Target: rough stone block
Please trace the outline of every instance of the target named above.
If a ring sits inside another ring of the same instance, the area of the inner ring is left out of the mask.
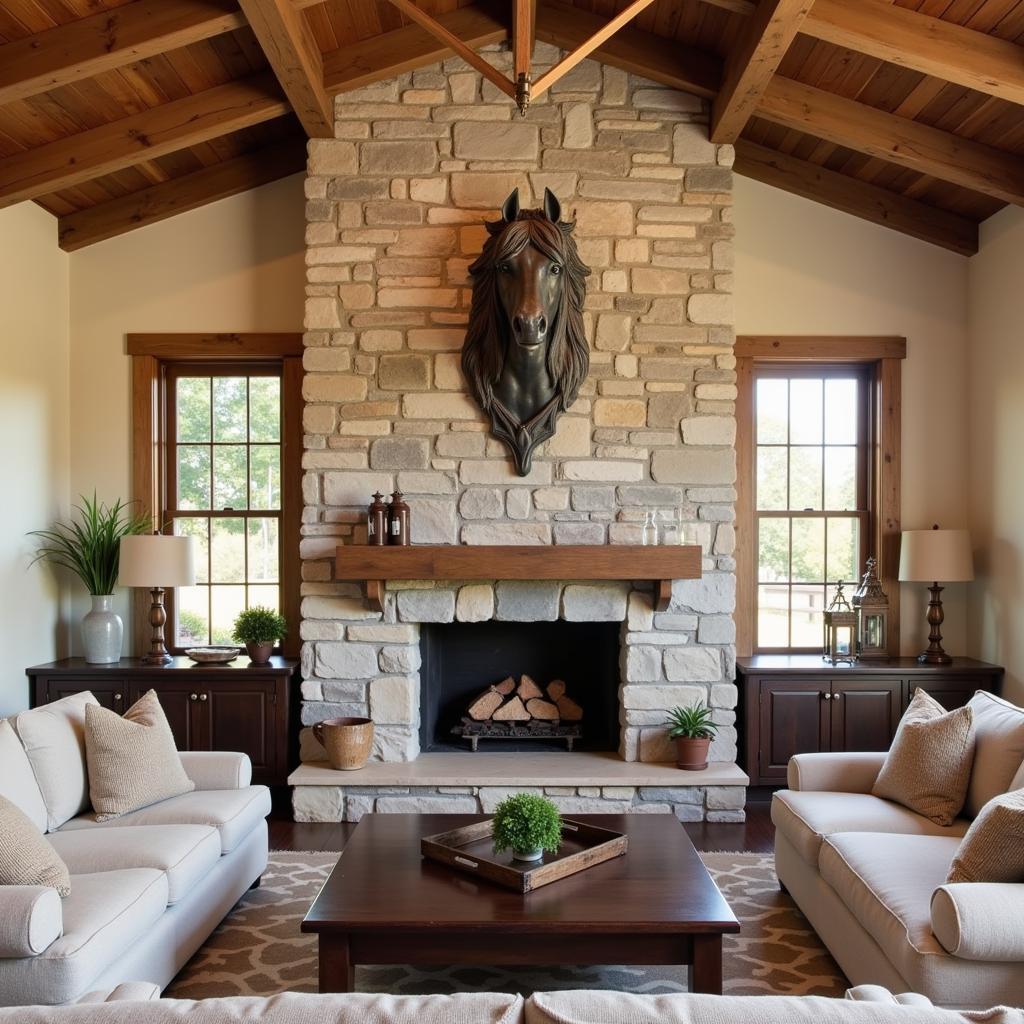
[[[628,709],[645,710],[668,709],[677,706],[687,706],[697,703],[704,703],[705,691],[703,687],[653,684],[653,685],[624,685],[622,692],[623,707]]]
[[[687,305],[687,312],[691,321],[696,324],[711,325],[730,325],[734,323],[734,308],[732,295],[723,293],[702,293],[690,296]]]
[[[662,653],[657,647],[639,646],[632,646],[628,648],[626,659],[626,679],[631,683],[656,682],[664,678],[662,670]]]
[[[563,618],[568,621],[622,621],[626,616],[627,599],[630,585],[612,583],[599,585],[579,585],[573,584],[566,586],[562,596]]]
[[[736,633],[735,622],[731,616],[723,615],[710,616],[706,615],[700,617],[698,628],[698,642],[702,644],[731,644],[735,642]]]
[[[730,572],[706,573],[700,580],[674,580],[671,606],[671,610],[688,609],[701,613],[713,613],[731,614],[735,608],[735,575]]]
[[[459,500],[459,512],[465,519],[497,519],[502,517],[504,513],[504,502],[502,492],[495,488],[469,488],[463,492]]]
[[[429,465],[429,442],[424,439],[409,437],[388,437],[375,440],[370,447],[370,466],[375,470],[424,469]]]
[[[637,591],[633,591],[629,594],[627,616],[627,630],[632,631],[647,631],[652,629],[654,616],[650,595]]]
[[[344,788],[331,786],[295,786],[292,793],[293,817],[296,822],[338,822],[343,820],[344,798]]]
[[[479,796],[482,813],[493,813],[503,800],[520,793],[525,793],[539,796],[544,794],[542,787],[500,787],[484,786],[479,789]]]
[[[379,617],[379,613],[370,610],[361,598],[325,595],[311,595],[303,598],[301,604],[301,613],[304,620],[321,620],[374,619]]]
[[[391,674],[401,674],[408,675],[419,670],[421,662],[419,647],[414,645],[390,645],[382,648],[379,655],[379,661],[380,671]]]
[[[493,586],[487,582],[477,584],[467,584],[459,589],[456,605],[456,620],[462,622],[475,622],[488,621],[494,617],[495,601]]]
[[[594,422],[597,426],[642,427],[646,425],[647,417],[647,406],[645,400],[639,399],[598,398],[594,404]]]
[[[373,493],[379,491],[383,494],[389,494],[393,489],[393,478],[390,473],[344,471],[346,472],[326,472],[323,477],[324,503],[331,506],[355,506],[362,510],[371,502]]]
[[[471,160],[502,161],[538,160],[539,156],[539,131],[535,125],[523,122],[490,123],[484,122],[463,122],[454,124],[453,135],[453,153],[456,158]]]
[[[673,130],[673,162],[677,164],[690,165],[707,165],[715,163],[716,147],[708,138],[708,129],[706,125],[695,123],[676,124]]]
[[[457,542],[457,520],[454,499],[422,498],[408,498],[410,509],[410,536],[413,544],[453,544]]]
[[[393,391],[426,390],[431,387],[431,361],[429,357],[418,355],[382,355],[378,364],[378,380],[380,388]]]
[[[406,174],[420,174],[432,172],[437,168],[437,145],[430,141],[369,141],[361,143],[360,162],[360,174],[382,174],[392,176]]]
[[[715,445],[734,446],[736,436],[736,422],[734,417],[714,416],[699,416],[682,419],[681,428],[684,444],[691,445]]]
[[[564,111],[562,145],[564,149],[572,150],[577,149],[589,149],[593,144],[594,136],[592,110],[589,104],[581,103],[565,104]]]
[[[362,401],[367,396],[367,382],[365,378],[349,374],[311,373],[303,377],[303,397],[306,402],[339,402]]]
[[[734,448],[713,448],[682,447],[671,450],[654,451],[651,464],[651,476],[660,483],[679,483],[703,485],[732,484],[736,479],[736,461]]]
[[[480,810],[477,798],[472,796],[442,795],[422,796],[411,794],[409,796],[381,797],[377,799],[375,808],[377,813],[406,813],[439,814],[476,813]]]
[[[524,488],[515,488],[509,490],[506,500],[506,514],[510,520],[523,520],[529,517],[532,505],[530,492]]]
[[[503,621],[553,621],[558,619],[561,584],[557,582],[537,581],[500,581],[495,587],[497,602],[496,619]]]
[[[315,659],[316,675],[326,679],[357,679],[373,677],[378,673],[377,649],[373,645],[344,642],[322,642],[316,645]]]
[[[369,694],[370,714],[374,722],[382,724],[415,725],[418,718],[418,687],[406,676],[385,676],[372,679],[369,685]]]
[[[558,421],[555,435],[544,445],[544,451],[548,456],[557,457],[590,456],[591,452],[591,424],[588,417],[564,415]]]
[[[736,708],[738,701],[738,690],[736,684],[729,682],[719,682],[712,685],[710,691],[710,703],[712,707],[729,709]]]
[[[718,648],[696,646],[675,647],[666,651],[664,659],[666,675],[669,680],[676,682],[717,682],[722,678],[723,672],[721,659]]]
[[[481,415],[475,404],[465,395],[457,394],[433,393],[431,394],[412,394],[403,396],[403,416],[412,419],[448,420],[475,420]]]
[[[470,172],[454,172],[451,176],[451,188],[453,204],[459,208],[498,209],[510,193],[519,188],[521,202],[524,207],[530,204],[531,190],[528,176],[522,172],[496,172],[472,171]]]
[[[551,545],[551,526],[540,523],[489,523],[487,524],[470,524],[462,527],[462,541],[467,544],[498,545]]]
[[[414,644],[419,642],[419,631],[415,625],[388,623],[374,623],[371,624],[350,625],[347,630],[348,638],[353,641],[388,643],[395,644],[399,643]]]
[[[403,590],[397,594],[397,606],[399,619],[404,622],[450,622],[454,620],[455,594],[453,590]]]

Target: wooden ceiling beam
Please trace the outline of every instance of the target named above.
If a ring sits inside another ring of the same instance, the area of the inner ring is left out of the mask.
[[[58,221],[59,247],[69,252],[159,221],[304,170],[306,162],[304,139],[292,140],[255,151],[61,217]]]
[[[514,75],[517,81],[523,76],[530,77],[532,57],[535,39],[536,11],[536,0],[513,0],[512,42]]]
[[[452,49],[420,25],[412,24],[368,39],[356,44],[347,45],[324,54],[324,85],[329,94],[333,94],[357,88],[435,63],[453,54]],[[449,14],[439,16],[436,20],[469,47],[475,49],[508,39],[508,27],[489,6],[478,4],[457,9]]]
[[[607,39],[593,54],[603,62],[668,86],[709,98],[717,94],[721,80],[721,62],[717,57],[704,51],[693,49],[672,40],[632,27],[626,27]],[[537,38],[570,51],[589,39],[606,24],[605,20],[588,12],[558,0],[539,0],[537,11]]]
[[[195,94],[0,160],[0,208],[43,195],[281,116],[290,110],[271,72],[266,72]]]
[[[311,138],[334,138],[333,102],[325,90],[322,56],[312,32],[301,13],[293,8],[290,0],[239,0],[243,11],[268,61],[306,132]]]
[[[809,36],[996,97],[1018,104],[1024,104],[1024,48],[1014,43],[879,0],[817,0],[801,31]]]
[[[763,94],[810,10],[813,0],[761,0],[753,14],[745,23],[726,61],[721,89],[712,106],[710,137],[715,143],[733,143],[740,135],[756,109]]]
[[[927,175],[1018,205],[1024,205],[1024,160],[1009,153],[777,75],[769,85],[756,112],[758,117]]]
[[[100,13],[39,33],[0,46],[0,105],[10,103],[245,26],[245,17],[232,0],[136,0],[130,4]]]
[[[789,155],[741,139],[736,142],[735,172],[742,175],[880,225],[967,256],[978,252],[978,225],[971,220]]]

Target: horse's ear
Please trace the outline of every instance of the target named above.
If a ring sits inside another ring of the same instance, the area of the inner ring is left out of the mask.
[[[559,200],[549,188],[545,188],[544,201],[544,211],[547,218],[554,223],[558,223],[561,216],[561,206]]]
[[[509,223],[513,221],[517,218],[520,211],[520,207],[518,187],[509,194],[502,207],[502,218],[504,222]]]

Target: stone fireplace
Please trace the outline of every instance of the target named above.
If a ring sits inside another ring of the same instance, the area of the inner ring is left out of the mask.
[[[614,690],[614,734],[591,779],[551,787],[555,797],[640,810],[673,807],[682,818],[741,818],[743,774],[736,769],[734,650],[735,359],[731,285],[731,148],[707,142],[707,102],[588,60],[579,65],[519,118],[512,103],[457,58],[337,97],[335,139],[311,141],[307,177],[307,266],[302,638],[303,726],[338,715],[370,715],[377,729],[373,761],[358,778],[339,778],[314,762],[323,756],[305,728],[294,805],[300,820],[355,818],[365,810],[485,807],[485,786],[454,784],[429,758],[466,757],[463,775],[491,753],[425,753],[421,699],[423,637],[442,624],[612,623],[619,653],[608,683]],[[522,478],[466,390],[459,363],[471,293],[467,270],[486,237],[483,225],[515,187],[525,207],[538,205],[546,187],[557,193],[590,275],[585,326],[591,350],[590,378]],[[358,584],[335,578],[337,546],[366,543],[365,510],[372,493],[398,489],[411,506],[413,544],[639,544],[645,512],[681,515],[688,540],[703,550],[703,578],[675,581],[668,610],[655,611],[650,581],[393,580],[386,587],[383,612],[374,611]],[[666,708],[698,700],[708,702],[721,729],[712,749],[718,782],[656,775],[672,754],[663,723]],[[509,772],[508,784],[523,787],[539,754],[516,750],[524,776]],[[538,43],[534,61],[547,68],[559,51]],[[487,58],[508,71],[510,55],[493,47]]]

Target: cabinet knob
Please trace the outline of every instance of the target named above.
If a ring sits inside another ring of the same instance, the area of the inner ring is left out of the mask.
[[[198,700],[198,694],[194,693],[189,694],[189,700],[194,701]]]
[[[822,695],[824,699],[828,701],[832,699],[832,695],[831,692],[824,692]]]
[[[207,701],[208,697],[208,693],[203,693],[199,695],[199,700],[203,702]]]
[[[838,692],[833,694],[833,699],[838,700],[842,697],[842,692]]]
[[[115,693],[113,696],[113,700],[116,702],[120,702],[123,698],[121,693]]]

